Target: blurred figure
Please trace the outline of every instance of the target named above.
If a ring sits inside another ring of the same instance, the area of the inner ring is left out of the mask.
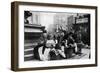
[[[82,41],[82,35],[80,29],[77,33],[77,37],[76,41],[77,45],[77,54],[81,55],[82,53],[82,47],[84,47],[84,43]]]

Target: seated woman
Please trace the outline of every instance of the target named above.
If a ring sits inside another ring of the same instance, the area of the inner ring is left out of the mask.
[[[39,44],[34,48],[33,52],[34,54],[34,58],[37,60],[43,60],[41,59],[42,57],[42,51],[44,47],[45,49],[45,44]]]
[[[51,44],[50,44],[46,42],[47,43],[41,44],[40,44],[35,47],[33,53],[34,51],[34,58],[38,60],[43,61],[50,60],[50,58],[49,53],[51,49],[50,50],[51,46],[50,48]]]
[[[44,59],[47,60],[55,60],[60,59],[57,57],[62,56],[60,57],[65,58],[64,49],[64,47],[59,45],[58,43],[57,45],[57,40],[55,43],[55,41],[52,34],[48,35],[48,36],[46,44],[46,48],[44,52]],[[47,50],[49,51],[46,51]]]
[[[53,60],[54,58],[51,58],[51,56],[54,57],[54,54],[56,57],[54,46],[55,46],[55,42],[54,41],[51,37],[50,34],[47,39],[44,43],[44,44],[37,45],[34,49],[34,55],[36,59],[44,61]],[[52,56],[52,55],[53,55],[53,56]]]
[[[44,33],[41,35],[41,36],[37,46],[35,47],[33,51],[34,55],[34,58],[37,60],[42,60],[43,56],[43,53],[45,49],[46,45],[47,35],[47,31],[46,30],[42,32]]]
[[[48,55],[49,53],[48,58],[49,56],[49,60],[56,60],[57,58],[57,54],[55,48],[55,44],[57,43],[55,43],[53,34],[49,34],[47,38],[47,40],[46,44],[47,48],[49,48],[50,49]],[[45,52],[44,55],[46,56]]]
[[[55,49],[56,49],[57,59],[65,59],[66,58],[64,50],[64,47],[65,49],[64,45],[58,44],[56,44]]]

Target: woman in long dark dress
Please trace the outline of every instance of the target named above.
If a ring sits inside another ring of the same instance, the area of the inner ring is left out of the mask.
[[[67,46],[65,50],[66,58],[71,58],[73,54],[77,53],[76,52],[75,49],[77,46],[73,37],[72,36],[73,33],[69,33],[68,35],[67,42]]]

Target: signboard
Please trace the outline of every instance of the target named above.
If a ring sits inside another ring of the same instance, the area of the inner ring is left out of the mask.
[[[77,19],[76,22],[76,23],[80,24],[78,23],[88,23],[88,18],[79,18],[81,19]]]

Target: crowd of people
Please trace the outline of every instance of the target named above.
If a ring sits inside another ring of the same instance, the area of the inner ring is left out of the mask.
[[[49,34],[45,31],[42,36],[43,41],[42,41],[39,43],[38,44],[34,49],[33,51],[34,55],[34,58],[38,60],[43,61],[55,60],[68,59],[72,57],[74,55],[79,55],[79,57],[82,53],[81,50],[82,52],[82,47],[83,47],[86,45],[82,42],[81,37],[82,36],[80,31],[76,32],[73,31],[68,33],[65,31],[63,31],[59,34],[50,34],[49,32]]]

